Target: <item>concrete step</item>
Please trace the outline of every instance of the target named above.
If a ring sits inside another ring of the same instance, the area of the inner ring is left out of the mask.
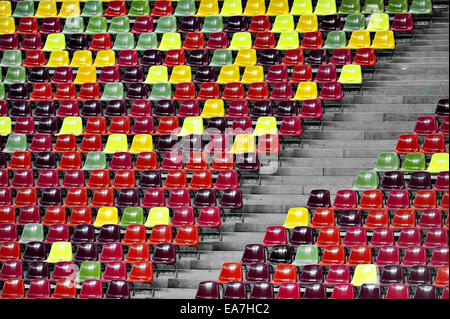
[[[345,103],[343,106],[343,114],[351,114],[359,112],[379,112],[388,113],[386,112],[395,113],[404,113],[406,114],[410,112],[415,113],[425,112],[426,113],[434,112],[436,106],[437,100],[433,103],[423,104],[403,104],[399,103],[395,104],[389,103],[383,103],[377,104],[371,103],[361,104]]]
[[[283,159],[282,167],[299,167],[328,168],[353,168],[357,165],[364,167],[373,167],[375,161],[371,158],[351,158],[343,160],[337,160],[333,158],[313,158],[313,159],[294,157]],[[269,178],[269,176],[265,176],[262,178]]]
[[[282,175],[273,175],[271,176],[264,176],[262,179],[263,185],[298,185],[302,184],[317,185],[335,185],[350,184],[355,180],[356,175],[350,176],[336,176],[332,175],[328,176],[308,176],[304,177],[304,183],[301,182],[301,176],[289,175],[290,176]]]
[[[415,122],[411,121],[382,121],[378,122],[370,121],[324,121],[323,124],[324,130],[329,128],[335,130],[341,129],[344,130],[363,130],[367,131],[372,130],[384,130],[397,129],[395,130],[409,129],[414,126]]]
[[[342,141],[324,140],[307,140],[303,139],[303,149],[329,148],[333,148],[331,147],[345,149],[345,151],[354,149],[358,150],[367,148],[367,142],[360,140],[346,140]],[[378,149],[393,149],[398,141],[396,140],[389,140],[371,141],[371,146]]]

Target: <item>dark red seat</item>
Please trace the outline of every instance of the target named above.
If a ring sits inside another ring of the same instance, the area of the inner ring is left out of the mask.
[[[210,34],[207,42],[206,49],[211,50],[224,49],[228,48],[229,43],[227,34],[224,32],[216,32]]]
[[[334,101],[341,101],[343,97],[343,93],[342,84],[339,82],[334,81],[336,82],[327,82],[323,83],[322,88],[319,95],[319,99],[323,100]]]
[[[376,63],[376,58],[375,49],[371,48],[359,48],[358,50],[357,48],[353,61],[354,64],[357,64],[361,66],[371,67],[375,67]]]
[[[396,32],[413,32],[414,28],[414,26],[413,15],[409,13],[396,13],[392,22],[390,30]]]
[[[185,63],[185,53],[183,49],[174,49],[172,50],[168,50],[165,57],[163,65],[168,66],[184,65]]]
[[[252,16],[252,18],[249,26],[248,31],[254,33],[259,32],[270,31],[271,27],[270,18],[271,17],[262,15],[260,16]]]
[[[295,66],[303,64],[304,60],[304,54],[303,49],[299,48],[298,49],[294,49],[286,50],[284,56],[282,63],[283,64],[289,66]]]
[[[306,65],[300,64],[302,65],[296,65],[293,70],[290,81],[292,83],[296,83],[312,81],[312,69],[311,65],[305,64]]]
[[[21,17],[19,21],[19,24],[16,31],[19,34],[34,34],[38,33],[38,29],[39,27],[38,23],[38,19],[34,17]]]
[[[275,33],[274,33],[267,31],[263,31],[261,32],[257,32],[256,35],[252,48],[258,50],[271,49],[275,48],[276,44]]]
[[[126,15],[127,11],[126,6],[126,2],[122,1],[111,1],[109,2],[104,14],[105,17],[111,17],[122,16]]]
[[[98,34],[93,34],[89,50],[94,51],[107,50],[111,49],[111,35],[108,33],[96,33]]]
[[[338,190],[335,197],[333,204],[333,208],[336,210],[354,209],[357,207],[358,203],[358,195],[356,191],[352,190]]]
[[[428,135],[429,134],[433,134],[437,132],[437,122],[435,117],[433,116],[420,116],[422,117],[418,117],[415,125],[414,132],[415,133],[420,136]]]

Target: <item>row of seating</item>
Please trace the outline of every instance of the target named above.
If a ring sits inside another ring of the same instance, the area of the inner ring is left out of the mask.
[[[343,230],[348,227],[363,227],[369,230],[375,230],[379,228],[391,227],[393,230],[398,229],[412,227],[418,227],[424,229],[442,227],[445,214],[443,210],[435,208],[403,208],[395,210],[395,212],[391,217],[387,208],[360,207],[348,208],[346,198],[340,195],[349,191],[340,191],[336,197],[335,204],[329,208],[318,208],[311,214],[306,208],[298,207],[290,208],[285,218],[283,227],[289,230],[298,227],[310,227],[314,229],[319,229],[323,227],[334,227],[337,225]],[[276,231],[283,233],[287,233],[282,228]],[[448,216],[444,227],[448,229]],[[310,233],[312,231],[303,229],[301,231]],[[366,215],[361,210],[368,211]]]
[[[218,229],[220,234],[221,219],[224,219],[218,207],[205,207],[201,208],[197,218],[194,207],[175,208],[171,217],[168,209],[164,207],[156,208],[152,208],[145,222],[144,209],[140,207],[133,207],[119,208],[120,214],[113,209],[99,209],[94,219],[91,207],[76,207],[69,209],[62,206],[50,206],[46,208],[44,217],[41,222],[41,213],[38,206],[28,206],[19,208],[17,213],[14,207],[1,206],[2,213],[0,224],[6,224],[27,227],[50,227],[54,225],[66,225],[74,228],[72,239],[72,243],[95,242],[95,238],[94,227],[100,228],[105,225],[116,225],[126,230],[124,241],[126,243],[143,243],[147,242],[145,228],[162,228],[153,235],[166,233],[167,235],[171,234],[170,227],[176,228],[185,225],[195,225],[201,230],[208,228],[214,228]],[[31,224],[36,226],[26,226]],[[67,211],[71,211],[68,215]]]
[[[142,197],[138,189],[123,189],[118,192],[116,199],[113,188],[99,189],[94,190],[90,201],[86,188],[71,188],[64,202],[63,198],[62,190],[58,188],[50,188],[40,189],[40,195],[38,196],[36,188],[24,188],[16,189],[16,195],[14,201],[10,188],[0,188],[0,204],[5,206],[12,205],[16,207],[31,206],[38,205],[42,207],[55,206],[62,206],[64,203],[66,207],[81,207],[88,206],[96,208],[115,206],[125,207],[132,206],[137,206],[145,208],[162,207],[175,208],[186,207],[203,208],[201,207],[217,206],[222,209],[242,210],[243,204],[242,192],[238,189],[229,189],[223,191],[218,204],[217,205],[216,192],[214,189],[201,189],[197,191],[192,200],[188,189],[177,189],[170,191],[169,199],[166,201],[164,189],[160,188],[147,188]]]
[[[391,0],[385,9],[384,0],[366,0],[362,9],[359,0],[352,0],[342,1],[338,12],[335,0],[320,0],[316,2],[314,9],[311,0],[295,0],[290,8],[288,0],[276,1],[270,1],[266,12],[266,5],[264,0],[252,0],[246,1],[244,11],[242,0],[225,0],[219,10],[219,0],[201,0],[197,9],[194,0],[177,1],[174,10],[172,1],[157,1],[152,4],[152,9],[150,9],[150,2],[145,0],[134,0],[128,7],[126,1],[112,1],[113,3],[108,2],[105,12],[101,1],[70,1],[61,5],[58,14],[57,2],[52,0],[46,0],[42,3],[40,2],[35,13],[34,4],[32,0],[16,6],[12,15],[17,17],[24,16],[33,16],[41,18],[50,17],[56,17],[67,18],[80,15],[85,17],[98,16],[105,16],[110,17],[127,15],[132,17],[145,16],[152,16],[157,17],[174,15],[179,16],[206,16],[219,15],[227,17],[239,15],[250,16],[264,15],[273,16],[284,14],[298,15],[312,13],[322,16],[332,14],[347,14],[363,12],[368,14],[381,12],[396,13],[409,12],[415,14],[432,14],[432,1],[425,1],[413,0],[408,12],[408,0]],[[11,5],[6,2],[0,6],[0,15],[5,16],[11,16]],[[79,2],[85,2],[82,11]]]
[[[416,134],[404,134],[399,137],[395,151],[396,157],[398,153],[399,154],[418,153],[430,154],[448,152],[448,147],[445,142],[445,135],[442,131],[438,133],[426,134],[423,142],[419,144],[419,136]],[[395,157],[391,158],[390,157],[392,153],[384,153],[380,154],[378,160],[382,161],[391,160],[396,161]],[[381,162],[378,164],[384,166]]]
[[[185,84],[190,82],[203,83],[212,83],[216,81],[215,70],[211,67],[203,67],[196,71],[192,78],[192,70],[191,66],[178,65],[173,67],[169,79],[168,72],[168,66],[157,66],[149,67],[146,78],[143,66],[130,66],[124,68],[124,74],[120,76],[120,67],[116,66],[102,68],[98,79],[99,83],[117,82],[154,84],[159,83],[170,83],[176,85],[174,99],[191,99],[197,97],[195,84]],[[288,81],[289,67],[284,65],[272,65],[265,73],[263,65],[249,65],[244,67],[242,78],[239,66],[221,66],[217,82],[219,84],[225,84],[234,83],[235,91],[244,91],[244,86],[235,83],[248,84],[258,82],[279,83]],[[75,84],[92,83],[97,82],[96,68],[92,66],[81,66],[76,73],[75,80],[73,80],[73,70],[66,67],[56,69],[52,77],[51,83],[56,85],[56,93],[65,87],[76,89]],[[26,67],[19,66],[17,67],[8,67],[3,83],[10,85],[16,83],[24,83],[37,84],[50,81],[49,69],[41,67],[29,69],[28,76]],[[320,64],[315,73],[315,82],[319,84],[338,81],[338,72],[336,64]],[[311,64],[296,65],[292,70],[290,82],[295,83],[313,81],[313,70]],[[199,82],[200,75],[208,75],[210,81]],[[349,65],[344,65],[340,73],[349,72]],[[62,79],[63,74],[68,81],[58,82],[52,80]],[[217,85],[208,84],[216,89],[220,91]],[[234,93],[237,98],[245,94]],[[342,82],[346,74],[339,77]],[[71,95],[76,96],[75,90]],[[207,89],[200,86],[200,90]],[[70,96],[69,92],[63,92]],[[216,92],[219,97],[220,92]]]
[[[257,282],[270,282],[276,286],[282,285],[284,283],[299,283],[300,285],[317,284],[324,284],[327,286],[334,286],[338,283],[333,282],[336,269],[332,265],[326,274],[326,268],[320,265],[305,265],[301,270],[293,265],[287,264],[279,264],[275,266],[275,270],[271,265],[255,263],[244,269],[241,263],[224,263],[218,278],[216,282],[222,286],[231,282],[244,282],[244,274],[248,285]],[[376,282],[385,287],[393,283],[406,283],[413,286],[424,284],[433,285],[443,289],[448,283],[448,265],[440,266],[435,277],[433,275],[430,267],[424,266],[415,266],[409,269],[403,269],[399,266],[393,265],[388,265],[381,269],[381,276],[377,273],[380,278]],[[350,267],[340,266],[339,269],[344,272],[340,276],[340,284],[350,284]],[[356,267],[355,273],[351,283],[358,286],[358,277],[362,275],[358,273],[361,267]],[[409,274],[407,276],[403,275],[405,271]],[[389,278],[392,282],[385,282]],[[401,282],[394,282],[394,278]],[[394,273],[398,278],[393,277]],[[255,278],[258,274],[260,278]],[[371,269],[371,267],[366,267],[365,268]],[[388,275],[392,276],[390,279]]]
[[[141,33],[148,33],[152,32],[159,33],[171,32],[196,33],[208,28],[208,24],[212,23],[212,18],[205,19],[202,26],[201,19],[197,17],[185,17],[180,20],[178,26],[176,16],[159,18],[155,28],[153,19],[149,17],[141,18],[131,26],[129,17],[113,17],[108,25],[106,17],[90,17],[85,30],[83,17],[65,19],[63,25],[60,18],[44,18],[39,28],[38,18],[25,17],[18,20],[17,30],[15,19],[0,17],[0,22],[5,28],[1,34],[12,34],[16,32],[20,34],[38,33],[49,34],[62,32],[63,34],[84,33],[89,34],[106,33],[115,34],[127,32],[146,31]],[[306,14],[299,17],[296,27],[293,15],[278,15],[271,25],[269,17],[258,16],[258,18],[253,18],[248,28],[247,18],[238,16],[229,18],[225,25],[220,17],[216,17],[216,24],[223,24],[216,26],[216,30],[230,32],[272,32],[279,33],[289,31],[295,31],[301,33],[315,32],[319,30],[323,32],[339,31],[341,30],[349,32],[357,30],[366,30],[372,32],[389,30],[403,32],[411,32],[414,26],[411,14],[397,14],[390,28],[389,15],[384,13],[375,13],[370,16],[369,22],[366,28],[365,16],[361,14],[353,14],[348,16],[343,24],[339,15],[329,15],[324,17],[319,25],[317,16],[312,14]]]
[[[300,247],[306,244],[310,245],[314,244],[321,248],[325,248],[323,260],[335,261],[341,263],[345,256],[344,248],[350,249],[356,247],[367,256],[364,257],[370,259],[372,255],[371,247],[375,253],[378,249],[383,249],[387,247],[396,247],[394,251],[390,250],[389,254],[400,258],[400,254],[399,249],[415,248],[422,246],[422,232],[426,233],[423,248],[433,249],[448,246],[448,230],[441,227],[424,229],[417,228],[401,228],[399,237],[396,243],[394,232],[392,228],[377,226],[372,235],[369,246],[367,231],[365,227],[359,226],[346,227],[345,235],[342,240],[340,236],[340,228],[335,226],[327,227],[321,227],[318,231],[318,235],[316,239],[312,228],[297,226],[292,233],[289,239],[289,244]],[[275,247],[281,245],[288,245],[288,241],[287,230],[282,226],[269,226],[266,231],[263,243],[264,247],[273,247],[271,255],[277,256],[289,263],[293,256],[293,251],[287,253],[285,248]],[[313,251],[311,256],[318,254],[318,251]],[[364,248],[359,249],[361,245],[366,247]],[[316,256],[312,259],[316,260]]]
[[[111,47],[111,38],[102,33],[92,38],[90,49],[95,45],[101,50],[121,51],[126,50],[137,50],[142,51],[152,49],[163,51],[178,49],[190,50],[198,50],[205,49],[210,50],[225,49],[236,51],[243,49],[269,49],[288,50],[301,48],[305,50],[345,48],[352,49],[367,48],[391,50],[395,49],[394,31],[376,31],[372,41],[369,31],[363,30],[352,31],[350,39],[347,44],[345,31],[334,31],[329,33],[324,44],[322,33],[320,31],[304,33],[300,42],[299,32],[285,31],[281,32],[277,42],[274,32],[258,32],[253,42],[250,32],[235,32],[229,42],[227,32],[210,33],[207,42],[203,33],[197,32],[187,33],[183,43],[180,33],[164,32],[158,45],[157,33],[140,33],[136,44],[134,35],[129,32],[120,33],[116,35],[113,46]],[[36,36],[32,35],[28,36],[21,41],[21,49],[41,50],[50,52],[67,50],[65,35],[61,33],[54,33],[47,36],[44,46],[42,48],[42,40],[40,35]],[[12,43],[8,46],[19,47],[18,35],[2,38],[3,42]],[[78,46],[88,43],[88,37],[74,36],[73,38],[83,40]],[[106,62],[98,61],[93,65],[98,65]]]
[[[428,144],[424,144],[420,153],[406,153],[403,160],[394,152],[383,153],[379,154],[375,168],[376,171],[391,171],[400,170],[404,172],[408,172],[425,171],[426,163],[426,155],[431,154],[431,160],[429,163],[427,171],[433,173],[444,171],[448,168],[448,153],[446,151],[444,134],[440,134],[424,140]],[[428,146],[431,148],[426,148]]]
[[[423,136],[436,133],[439,131],[448,136],[448,124],[449,120],[448,111],[448,104],[443,104],[440,109],[436,108],[437,109],[435,113],[438,113],[433,116],[422,116],[417,118],[413,133],[419,136]],[[402,140],[403,135],[400,135],[398,140]],[[398,153],[402,153],[400,148],[398,146],[399,151]],[[415,138],[411,141],[415,143]],[[409,138],[412,139],[413,137]]]
[[[241,16],[235,16],[228,18],[225,23],[221,16],[211,16],[203,18],[191,16],[183,17],[179,21],[174,17],[163,17],[159,19],[155,29],[155,20],[150,16],[136,18],[133,24],[127,16],[121,17],[113,17],[108,25],[107,18],[97,17],[90,17],[85,28],[85,20],[81,17],[74,17],[63,20],[59,18],[44,18],[39,26],[38,18],[26,17],[15,20],[11,18],[3,20],[10,24],[5,27],[20,34],[40,33],[44,34],[57,33],[61,32],[65,34],[78,34],[82,33],[89,34],[106,33],[115,34],[123,32],[131,32],[135,34],[148,33],[180,32],[184,33],[195,32],[209,33],[216,32],[250,32],[254,33],[261,32],[272,32],[295,31],[302,33],[319,31],[323,32],[342,31],[349,32],[366,29],[365,15],[357,13],[347,16],[344,23],[340,15],[327,15],[320,19],[314,14],[306,14],[299,16],[296,28],[294,23],[297,19],[291,15],[278,15],[272,24],[269,16],[256,16],[251,18],[250,23],[248,18]],[[374,32],[391,30],[397,32],[412,32],[414,28],[413,15],[409,13],[399,13],[395,15],[390,26],[389,15],[374,13],[370,18],[367,30]],[[6,36],[15,32],[3,31]]]
[[[229,282],[221,295],[218,283],[208,281],[202,281],[199,285],[198,290],[196,295],[196,299],[448,299],[448,285],[441,294],[436,286],[428,285],[420,285],[414,288],[404,284],[391,284],[385,291],[375,284],[363,284],[360,289],[356,289],[352,284],[339,284],[334,286],[330,296],[323,284],[311,284],[303,285],[305,290],[301,292],[300,284],[296,283],[285,283],[281,284],[277,292],[273,284],[264,282],[251,285],[251,292],[248,294],[248,285],[243,282]]]
[[[148,272],[142,265],[139,269],[137,266],[127,280],[117,280],[113,279],[108,282],[106,291],[103,288],[103,284],[101,280],[87,280],[82,284],[80,292],[78,293],[75,281],[62,279],[57,281],[55,286],[52,290],[50,281],[43,279],[35,279],[30,282],[30,286],[26,290],[23,279],[9,279],[5,281],[2,292],[0,296],[1,299],[97,299],[101,298],[112,299],[130,299],[132,295],[130,285],[135,282],[139,283],[143,280],[150,280]]]

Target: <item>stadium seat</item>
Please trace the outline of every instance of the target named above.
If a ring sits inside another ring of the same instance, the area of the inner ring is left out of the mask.
[[[428,15],[432,14],[433,9],[432,6],[432,2],[427,0],[414,0],[411,5],[409,11],[409,13],[411,13],[415,15]]]

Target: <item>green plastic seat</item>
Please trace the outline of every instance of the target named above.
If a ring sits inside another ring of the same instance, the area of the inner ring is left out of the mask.
[[[323,47],[325,49],[333,49],[344,48],[347,44],[346,35],[345,31],[333,31],[328,33],[325,43]]]
[[[17,3],[16,1],[16,6],[13,15],[13,17],[30,17],[34,16],[34,1],[18,1]]]
[[[114,83],[106,83],[104,88],[103,93],[100,99],[105,101],[112,100],[120,100],[124,99],[124,90],[123,83],[119,82],[120,83],[116,83],[112,82]]]
[[[89,34],[106,33],[107,31],[107,18],[103,17],[94,16],[89,18],[89,21],[85,31],[85,33]]]
[[[113,17],[111,20],[110,25],[108,31],[108,33],[113,34],[123,33],[131,31],[130,30],[130,22],[128,17],[126,16],[120,16],[118,17]]]
[[[132,17],[141,16],[146,16],[150,15],[150,5],[148,1],[144,0],[133,0],[131,4],[131,6],[128,12],[128,16]]]
[[[46,262],[50,263],[54,263],[68,261],[72,261],[73,259],[72,246],[71,242],[54,242],[51,246],[50,252]]]
[[[177,32],[177,21],[175,16],[164,16],[159,18],[157,25],[154,31],[156,33],[160,33]]]
[[[84,17],[93,17],[97,16],[99,17],[103,15],[103,9],[102,2],[100,1],[86,1],[84,5],[83,12],[82,10],[81,16]]]
[[[126,207],[123,212],[119,225],[122,228],[126,228],[130,225],[143,225],[144,223],[144,213],[143,208],[139,207]]]
[[[134,36],[133,34],[129,32],[124,32],[126,33],[120,33],[116,35],[116,38],[113,45],[112,50],[120,51],[121,50],[131,50],[135,48]]]
[[[110,135],[109,135],[104,149],[103,152],[107,154],[111,154],[119,152],[128,152],[128,150],[127,135],[123,134],[112,134]]]
[[[385,152],[379,154],[376,162],[374,170],[377,171],[383,171],[381,172],[389,171],[393,171],[397,170],[400,166],[400,160],[396,152]]]
[[[360,171],[358,174],[355,182],[353,188],[355,190],[361,191],[368,190],[378,189],[379,185],[379,178],[377,172],[373,171]]]
[[[290,12],[290,14],[295,15],[301,15],[308,14],[312,14],[313,10],[312,1],[310,0],[294,0]]]
[[[181,49],[181,37],[180,33],[172,32],[168,33],[164,33],[161,40],[158,50],[163,51],[173,50],[177,49]]]
[[[4,100],[5,98],[5,92],[4,83],[0,83],[0,100]]]
[[[403,164],[400,170],[404,172],[426,171],[426,158],[424,153],[407,153],[403,161]]]
[[[422,14],[431,15],[433,10],[432,7],[432,1],[430,0],[413,0],[411,6],[409,10],[409,13],[416,14]]]
[[[211,61],[210,66],[222,66],[234,64],[233,63],[232,51],[225,49],[220,49],[214,51]]]
[[[155,83],[157,84],[153,84],[149,99],[152,100],[167,100],[172,98],[172,91],[171,84],[169,83]]]
[[[365,18],[363,14],[358,13],[356,14],[351,14],[347,16],[344,26],[343,30],[349,32],[355,31],[358,30],[362,30],[366,29],[366,25]]]
[[[349,14],[360,13],[360,0],[342,0],[341,5],[339,9],[338,14]]]
[[[319,251],[318,246],[314,245],[299,245],[297,249],[297,252],[294,260],[292,264],[299,266],[318,264],[320,259],[319,256]]]
[[[366,0],[365,3],[362,13],[367,14],[379,13],[384,12],[384,0]]]
[[[108,168],[108,164],[106,160],[106,154],[103,152],[88,152],[86,156],[85,163],[83,167],[83,170],[97,170],[106,169]]]
[[[11,119],[12,118],[3,116],[1,117],[0,118],[0,136],[7,136],[11,134],[12,128]]]
[[[70,17],[65,19],[65,21],[64,28],[62,32],[66,34],[83,33],[84,29],[84,22],[83,17],[79,16],[77,17]]]
[[[141,35],[140,33],[136,46],[135,50],[142,51],[152,49],[156,49],[158,46],[157,36],[156,33],[142,33]]]
[[[314,14],[318,15],[319,16],[329,15],[333,15],[337,12],[336,8],[336,4],[335,0],[318,0],[316,4]]]
[[[101,263],[97,261],[85,261],[81,263],[79,272],[78,277],[78,282],[83,282],[86,280],[100,280],[102,275],[101,267]]]
[[[224,28],[222,16],[206,16],[204,19],[203,25],[201,31],[201,32],[206,33],[222,32]]]
[[[20,50],[6,50],[3,52],[3,56],[1,61],[0,66],[9,66],[7,67],[14,66],[21,66],[22,64],[22,55]]]
[[[32,223],[28,224],[24,224],[22,234],[19,241],[20,243],[25,244],[31,242],[43,242],[45,237],[44,235],[44,231],[43,224],[37,223]]]
[[[185,16],[192,16],[196,14],[197,10],[195,4],[195,0],[179,0],[177,3],[176,8],[174,14],[176,16],[184,17]]]
[[[26,69],[23,67],[19,66],[15,66],[13,67],[9,67],[6,75],[4,81],[5,84],[24,83],[26,82]]]
[[[388,6],[387,7],[385,11],[387,13],[395,14],[396,13],[407,13],[408,11],[408,0],[389,0]]]
[[[389,15],[385,13],[376,13],[371,15],[367,28],[367,31],[371,32],[384,31],[390,30],[389,29]]]
[[[18,151],[26,151],[27,149],[27,138],[25,134],[13,134],[9,135],[5,146],[3,150],[3,152],[8,153],[12,153]]]

